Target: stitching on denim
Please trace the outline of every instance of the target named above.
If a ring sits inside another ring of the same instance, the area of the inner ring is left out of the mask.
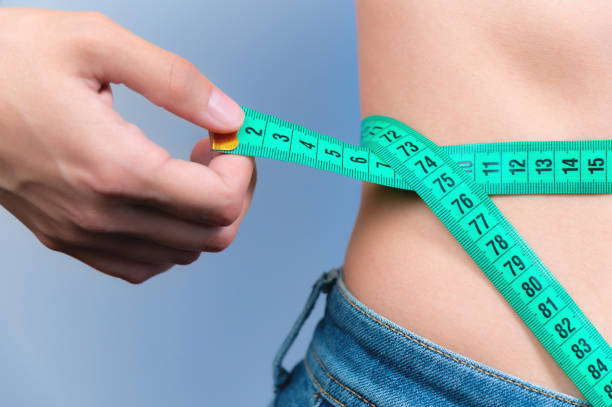
[[[326,395],[333,401],[343,407],[345,407],[345,405],[336,399],[332,396],[326,391],[323,388],[316,378],[314,376],[306,359],[304,359],[304,364],[307,372],[311,379],[318,387],[321,393]]]
[[[315,394],[313,396],[314,403],[312,407],[316,407],[319,402],[319,400],[318,400],[320,396],[319,390],[316,390]]]
[[[426,348],[455,361],[470,367],[480,372],[493,377],[543,395],[551,397],[560,401],[566,402],[576,406],[585,407],[589,407],[590,404],[575,402],[553,394],[547,393],[540,390],[504,377],[498,375],[494,373],[486,371],[479,367],[456,358],[449,354],[434,348],[419,340],[411,337],[389,325],[377,319],[365,312],[351,301],[342,291],[338,285],[336,285],[337,290],[348,303],[360,312],[375,322],[388,329]]]
[[[359,394],[345,385],[343,384],[330,374],[326,368],[325,368],[320,359],[314,350],[315,349],[311,349],[313,355],[327,376],[335,382],[344,389],[348,391],[365,403],[370,406],[373,407],[377,407],[376,405],[369,401],[364,397]]]

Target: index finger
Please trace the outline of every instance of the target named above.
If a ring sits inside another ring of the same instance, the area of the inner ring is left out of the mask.
[[[100,39],[93,39],[95,46],[89,48],[87,52],[92,60],[96,79],[116,83],[122,83],[146,97],[150,101],[187,120],[210,130],[218,132],[229,132],[238,129],[244,120],[244,112],[239,105],[213,84],[190,62],[143,39],[108,19],[101,18],[99,23]]]

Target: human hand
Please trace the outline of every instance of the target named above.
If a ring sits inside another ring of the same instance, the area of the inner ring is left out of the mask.
[[[213,85],[188,61],[143,40],[102,15],[94,12],[66,12],[20,8],[0,8],[0,195],[0,203],[30,229],[47,248],[65,253],[103,272],[133,283],[139,283],[178,264],[189,264],[196,260],[202,251],[222,251],[232,242],[252,199],[257,177],[254,158],[212,152],[209,138],[202,139],[193,149],[190,162],[171,158],[168,152],[148,139],[138,127],[123,120],[112,107],[113,99],[110,83],[123,83],[165,109],[213,132],[223,133],[238,130],[245,116],[238,105]]]

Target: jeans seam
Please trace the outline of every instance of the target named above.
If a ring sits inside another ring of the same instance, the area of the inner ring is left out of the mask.
[[[320,393],[319,390],[316,390],[314,396],[313,394],[313,399],[314,403],[312,407],[316,407],[319,402]]]
[[[377,407],[375,404],[369,401],[364,397],[355,391],[343,384],[330,374],[324,366],[321,361],[314,349],[311,349],[312,354],[326,375],[341,387],[351,393],[359,399],[366,404],[371,407]]]
[[[345,404],[336,399],[324,389],[323,388],[312,372],[307,360],[305,358],[304,360],[304,365],[308,374],[313,382],[315,384],[316,384],[322,394],[324,394],[328,397],[334,402],[341,406],[341,407],[345,407]]]
[[[482,373],[523,388],[537,393],[543,395],[548,396],[561,401],[569,403],[575,406],[588,407],[589,404],[575,402],[553,394],[547,393],[535,388],[529,386],[487,371],[479,367],[456,358],[451,355],[440,350],[432,347],[422,342],[415,338],[413,338],[389,325],[375,318],[364,311],[352,302],[342,291],[338,285],[336,285],[337,290],[348,303],[357,310],[370,319],[380,325],[426,348],[439,354],[476,370]]]

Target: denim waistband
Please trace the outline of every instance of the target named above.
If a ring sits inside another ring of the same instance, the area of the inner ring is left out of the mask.
[[[304,360],[307,373],[320,394],[332,405],[344,406],[394,407],[403,406],[555,406],[591,406],[586,401],[536,385],[463,356],[399,326],[368,308],[353,296],[347,289],[342,278],[343,266],[323,274],[315,284],[309,301],[292,332],[294,337],[313,307],[319,292],[328,292],[325,314],[318,324]]]

